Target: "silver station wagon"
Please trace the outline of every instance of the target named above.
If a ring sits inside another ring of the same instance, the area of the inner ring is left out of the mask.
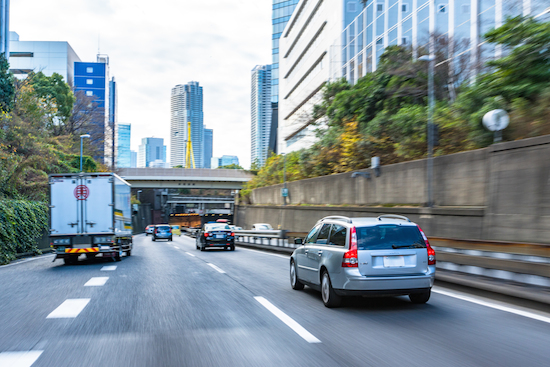
[[[290,260],[290,278],[292,288],[296,290],[304,289],[304,284],[321,291],[323,303],[328,307],[339,307],[343,296],[387,296],[408,295],[412,303],[424,303],[428,301],[434,281],[436,268],[435,252],[430,246],[427,238],[420,227],[405,217],[396,215],[383,215],[378,217],[366,218],[351,218],[339,216],[331,216],[321,219],[309,233],[305,239],[296,239],[294,243],[302,245],[294,251]]]

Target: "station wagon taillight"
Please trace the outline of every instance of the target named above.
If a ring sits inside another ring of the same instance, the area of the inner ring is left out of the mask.
[[[436,265],[436,260],[435,251],[430,245],[426,235],[424,233],[422,229],[417,225],[418,228],[426,244],[428,256],[428,265]]]
[[[351,226],[350,231],[350,235],[349,250],[344,254],[342,263],[342,267],[358,267],[357,239],[356,228]]]

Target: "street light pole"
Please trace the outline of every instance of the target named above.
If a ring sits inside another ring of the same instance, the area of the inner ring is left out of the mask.
[[[80,157],[80,172],[83,172],[83,139],[86,138],[90,138],[90,135],[88,134],[82,134],[84,135],[80,135],[81,142]]]
[[[427,206],[431,208],[434,204],[433,197],[433,159],[434,137],[435,127],[433,122],[433,118],[435,106],[434,76],[435,68],[435,57],[432,40],[430,40],[430,55],[426,55],[419,57],[419,60],[429,62],[428,73],[428,111],[427,134],[428,145],[427,168]]]

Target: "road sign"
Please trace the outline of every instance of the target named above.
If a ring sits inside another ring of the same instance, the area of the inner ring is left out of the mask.
[[[286,188],[282,188],[281,191],[282,196],[284,197],[288,197],[288,189]]]
[[[85,185],[78,185],[74,190],[74,195],[77,199],[78,200],[86,200],[89,196],[89,192],[90,194],[88,187]]]

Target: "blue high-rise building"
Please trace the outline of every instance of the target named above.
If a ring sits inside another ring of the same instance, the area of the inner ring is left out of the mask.
[[[74,62],[74,80],[75,92],[82,91],[87,97],[91,97],[94,102],[100,110],[92,123],[94,127],[93,131],[90,131],[92,143],[96,146],[101,153],[98,156],[94,157],[108,165],[112,165],[113,145],[113,130],[114,126],[110,125],[110,118],[109,113],[110,109],[109,84],[109,61],[107,56],[97,55],[97,62]]]
[[[116,162],[116,166],[120,168],[130,168],[132,165],[132,160],[130,147],[131,137],[131,124],[123,123],[119,123],[117,126],[117,137]]]
[[[150,138],[143,138],[142,143],[139,147],[137,161],[137,167],[139,168],[150,167],[152,163],[157,163],[157,161],[166,162],[166,147],[162,138],[148,137]]]
[[[271,80],[271,124],[269,134],[269,149],[277,154],[277,141],[278,119],[279,85],[279,40],[286,25],[290,19],[299,0],[273,0],[272,13],[272,57]]]
[[[258,65],[252,70],[251,83],[251,162],[263,166],[268,156],[271,126],[272,126],[271,90],[271,65]]]
[[[171,92],[171,112],[170,141],[171,150],[170,153],[170,160],[171,166],[186,166],[186,145],[189,138],[192,142],[195,168],[205,168],[203,140],[204,136],[203,109],[203,87],[199,86],[199,82],[190,82],[185,85],[176,85]],[[188,122],[191,122],[191,136],[188,138]]]
[[[0,54],[4,54],[6,59],[9,59],[9,45],[10,41],[9,28],[9,18],[10,0],[0,0]]]
[[[232,164],[239,165],[239,160],[237,156],[229,155],[223,155],[220,159],[219,161],[219,165],[220,167],[232,165]]]
[[[213,153],[213,129],[204,129],[204,163],[203,167],[206,168],[211,168],[211,161]]]

